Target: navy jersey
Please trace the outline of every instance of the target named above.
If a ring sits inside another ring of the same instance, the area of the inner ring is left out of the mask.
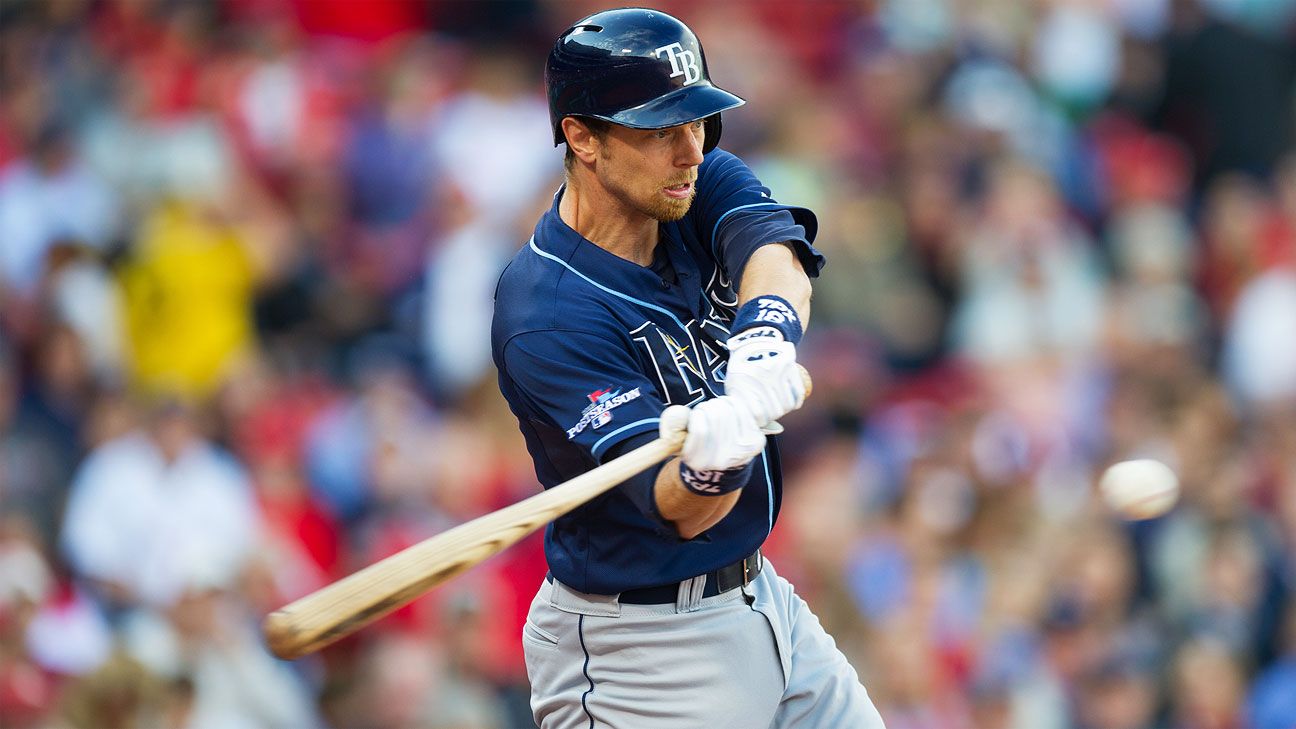
[[[824,260],[811,244],[817,224],[810,210],[776,203],[740,158],[716,149],[700,165],[694,204],[681,221],[661,224],[655,264],[647,268],[621,258],[588,241],[564,223],[557,212],[562,189],[534,232],[500,277],[496,293],[492,346],[501,389],[518,420],[542,486],[549,489],[657,436],[660,412],[669,404],[691,405],[722,393],[728,326],[735,314],[741,271],[754,250],[769,243],[791,242],[808,275],[817,276]],[[581,592],[601,594],[674,583],[732,563],[755,551],[772,529],[781,501],[781,478],[775,441],[772,437],[733,509],[722,521],[687,542],[658,514],[652,492],[659,466],[637,476],[548,525],[545,539],[546,559],[555,578]]]

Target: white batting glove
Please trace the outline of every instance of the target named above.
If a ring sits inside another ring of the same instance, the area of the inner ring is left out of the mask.
[[[659,437],[665,440],[683,442],[687,435],[691,409],[682,405],[670,405],[661,413],[659,424]]]
[[[779,331],[771,327],[758,327],[746,330],[726,341],[730,351],[725,381],[725,394],[743,402],[761,426],[766,426],[791,411],[802,407],[806,397],[806,386],[796,361],[795,345],[785,340]]]
[[[670,406],[662,414],[658,430],[662,438],[678,437],[680,430],[686,430],[681,454],[684,464],[696,471],[724,471],[744,466],[763,450],[766,444],[766,438],[755,418],[741,402],[729,396],[722,396],[700,403],[691,409],[683,406]]]

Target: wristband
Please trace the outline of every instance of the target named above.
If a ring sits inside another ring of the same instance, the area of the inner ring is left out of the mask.
[[[726,470],[696,470],[691,468],[681,460],[680,465],[680,475],[681,483],[690,491],[701,496],[716,496],[729,493],[743,487],[749,479],[753,469],[754,459],[743,466]]]
[[[738,309],[731,327],[731,336],[735,337],[746,330],[753,329],[773,329],[786,341],[798,344],[802,338],[803,330],[800,320],[790,302],[776,295],[768,294],[755,297]]]

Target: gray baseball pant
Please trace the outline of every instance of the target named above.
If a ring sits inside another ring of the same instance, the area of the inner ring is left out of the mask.
[[[766,560],[760,574],[746,587],[699,600],[703,577],[682,583],[677,603],[660,605],[619,604],[617,597],[579,593],[556,581],[543,583],[531,606],[522,638],[531,688],[531,709],[541,729],[882,729],[884,724],[853,669],[803,600]]]

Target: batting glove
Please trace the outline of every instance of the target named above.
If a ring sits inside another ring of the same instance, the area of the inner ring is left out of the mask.
[[[718,495],[741,488],[749,478],[753,459],[765,448],[766,438],[755,418],[741,402],[729,396],[720,396],[692,407],[672,406],[662,413],[659,429],[662,438],[678,438],[681,430],[686,430],[681,455],[680,481],[690,490],[703,495]]]
[[[790,304],[777,296],[762,296],[749,301],[739,310],[733,325],[734,334],[728,340],[729,357],[725,381],[725,393],[742,401],[762,426],[768,425],[789,412],[802,406],[806,396],[806,386],[797,363],[795,345],[801,334],[801,326]]]

